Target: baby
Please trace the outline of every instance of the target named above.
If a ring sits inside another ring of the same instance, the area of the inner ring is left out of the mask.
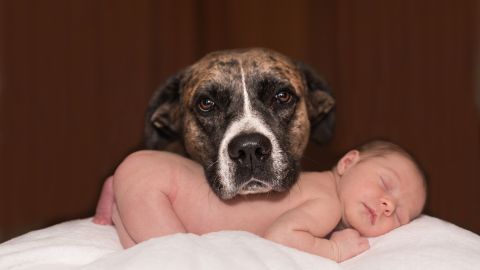
[[[239,230],[248,231],[276,242],[341,262],[370,248],[366,237],[379,236],[409,222],[421,214],[426,198],[426,187],[423,173],[408,153],[396,145],[385,141],[373,141],[345,154],[331,171],[301,173],[298,182],[287,192],[239,196],[225,202],[213,194],[203,174],[202,167],[193,161],[171,153],[154,151],[141,151],[128,156],[116,170],[115,174],[105,182],[94,223],[114,222],[122,245],[126,248],[151,238],[177,233],[194,233],[199,235],[220,230]]]

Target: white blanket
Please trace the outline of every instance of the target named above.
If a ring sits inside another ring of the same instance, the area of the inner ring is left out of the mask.
[[[330,260],[276,244],[246,232],[228,231],[212,233],[201,236],[190,234],[179,234],[153,239],[126,250],[121,249],[114,227],[93,224],[90,219],[77,220],[63,223],[23,235],[0,245],[0,269],[33,269],[37,270],[48,269],[177,269],[243,269],[367,269],[410,269],[456,269],[480,269],[480,236],[449,223],[429,216],[422,217],[383,236],[369,239],[372,248],[360,255],[342,263],[338,264]]]

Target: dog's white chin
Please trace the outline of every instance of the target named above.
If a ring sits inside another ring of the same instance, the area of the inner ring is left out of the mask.
[[[254,194],[261,193],[265,193],[269,192],[273,190],[273,188],[270,184],[260,180],[256,179],[252,179],[241,185],[243,186],[241,186],[236,194],[243,195]]]

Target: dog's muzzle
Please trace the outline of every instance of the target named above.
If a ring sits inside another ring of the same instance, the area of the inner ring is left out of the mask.
[[[247,134],[240,134],[233,138],[228,145],[228,150],[229,158],[236,164],[238,176],[237,178],[238,194],[262,193],[272,190],[272,184],[265,179],[265,168],[270,167],[272,154],[272,145],[269,139],[265,136],[259,133],[249,133]]]

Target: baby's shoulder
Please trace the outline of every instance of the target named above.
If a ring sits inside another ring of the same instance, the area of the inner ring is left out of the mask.
[[[331,194],[323,193],[325,194],[320,194],[320,195],[311,199],[307,202],[310,206],[311,212],[315,214],[316,215],[321,215],[330,213],[332,214],[336,213],[340,213],[341,208],[341,204],[339,199],[338,198],[335,194]]]
[[[328,172],[305,172],[301,174],[299,182],[299,187],[306,193],[313,198],[317,197],[321,198],[322,197],[327,197],[324,199],[338,199],[336,185],[335,181],[332,175]]]
[[[335,220],[340,218],[341,204],[337,192],[335,181],[332,175],[327,172],[308,172],[303,174],[302,172],[300,189],[304,194],[305,202],[306,210],[312,215],[320,219],[324,219],[327,215],[331,217]]]

